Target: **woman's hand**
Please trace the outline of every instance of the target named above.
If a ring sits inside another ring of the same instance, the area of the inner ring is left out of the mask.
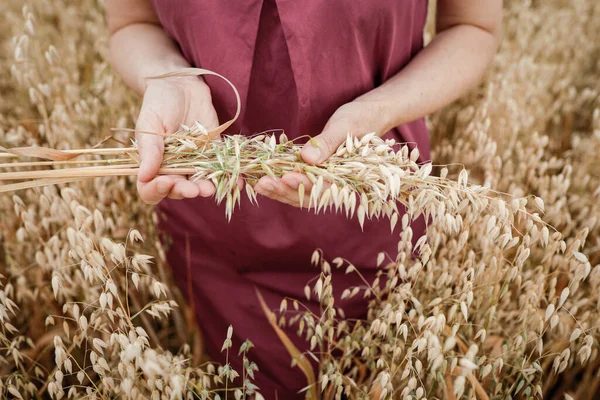
[[[321,134],[315,137],[303,147],[301,154],[303,159],[307,164],[314,165],[322,163],[335,153],[340,145],[344,143],[348,134],[360,137],[373,131],[383,134],[388,130],[383,124],[384,120],[378,112],[377,103],[357,100],[346,104],[339,108],[329,120]],[[278,201],[297,207],[303,206],[310,207],[309,200],[312,184],[308,177],[300,173],[288,173],[279,178],[274,178],[267,176],[261,178],[254,188],[257,193]],[[301,183],[305,189],[304,199],[300,201],[298,189]]]
[[[127,85],[143,97],[142,107],[136,125],[136,137],[138,141],[141,162],[137,187],[143,201],[149,204],[156,204],[166,197],[177,199],[212,195],[215,190],[213,184],[207,181],[193,183],[180,176],[156,176],[163,159],[164,137],[142,132],[163,133],[175,133],[181,124],[191,125],[197,120],[209,130],[218,126],[217,116],[212,104],[210,90],[201,78],[193,77],[172,77],[160,79],[147,79],[147,78],[190,67],[189,62],[185,59],[176,45],[162,28],[150,0],[107,0],[106,4],[108,25],[111,36],[109,41],[111,64],[123,79]]]
[[[338,109],[331,118],[322,133],[313,140],[318,146],[305,145],[302,151],[303,160],[310,164],[318,164],[329,158],[348,135],[363,135],[374,131],[381,134],[393,128],[418,119],[438,110],[456,99],[479,82],[495,53],[499,42],[502,14],[502,0],[491,0],[484,2],[475,2],[468,0],[439,0],[437,4],[436,27],[437,34],[428,46],[423,49],[405,66],[386,82]],[[301,182],[307,194],[302,204],[308,204],[311,185],[307,177],[297,173],[288,173],[280,179],[261,178],[255,189],[259,193],[279,201],[296,206],[300,205],[297,188]]]
[[[172,175],[166,175],[156,176],[163,160],[164,144],[164,137],[143,132],[168,133],[173,133],[177,131],[181,124],[191,125],[197,120],[209,130],[218,126],[218,120],[212,102],[209,88],[202,79],[194,77],[175,77],[171,78],[149,80],[144,93],[142,107],[136,125],[136,137],[138,141],[140,158],[140,166],[137,185],[138,191],[143,201],[148,204],[156,204],[166,197],[174,199],[191,198],[199,196],[208,197],[215,193],[214,185],[210,182],[205,180],[194,182],[187,180],[184,176]]]

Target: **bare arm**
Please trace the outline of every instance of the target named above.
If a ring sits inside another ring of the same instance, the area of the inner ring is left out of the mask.
[[[318,164],[331,156],[344,141],[348,133],[359,136],[375,131],[382,134],[397,126],[416,120],[438,110],[456,99],[479,82],[497,50],[501,28],[502,0],[473,1],[469,0],[439,0],[436,21],[437,34],[429,45],[425,48],[404,68],[382,85],[339,108],[329,120],[322,133],[314,138],[315,147],[307,142],[302,151],[302,157],[307,163]],[[297,188],[301,182],[307,190],[312,186],[307,177],[297,173],[290,173],[278,180],[268,177],[262,178],[256,188],[259,193],[288,204],[299,206]],[[309,204],[305,198],[304,204]]]
[[[191,125],[197,120],[209,129],[218,126],[217,116],[213,107],[209,88],[201,78],[172,78],[157,80],[149,80],[145,78],[191,66],[186,60],[161,26],[149,0],[106,0],[107,17],[110,34],[110,58],[112,66],[123,78],[127,85],[144,97],[136,126],[140,157],[141,161],[137,187],[142,200],[150,204],[156,204],[166,197],[177,199],[211,195],[215,192],[212,183],[205,181],[193,183],[181,176],[156,176],[163,159],[164,143],[162,136],[141,133],[143,132],[174,133],[182,123]]]
[[[108,0],[106,5],[108,26],[110,34],[110,60],[113,67],[124,80],[127,85],[139,94],[143,94],[146,87],[146,82],[145,78],[190,66],[161,26],[149,0]]]
[[[438,110],[456,99],[479,82],[497,50],[501,28],[502,0],[473,1],[469,0],[439,0],[436,21],[437,34],[429,45],[424,49],[400,72],[381,86],[359,98],[355,101],[370,103],[377,109],[381,110],[384,122],[383,126],[378,127],[382,133],[402,124],[418,119]]]

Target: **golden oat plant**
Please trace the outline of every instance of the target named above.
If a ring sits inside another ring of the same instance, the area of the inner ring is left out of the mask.
[[[427,237],[413,246],[407,217],[398,221],[404,228],[397,255],[380,255],[381,278],[345,292],[345,296],[366,296],[371,303],[367,321],[345,321],[331,296],[330,262],[314,257],[324,272],[307,294],[321,299],[324,313],[287,315],[287,303],[281,304],[288,323],[304,324],[300,333],[324,356],[318,375],[318,390],[325,399],[339,397],[345,390],[352,398],[564,398],[594,398],[599,380],[597,373],[599,250],[598,170],[594,161],[599,149],[598,7],[593,1],[507,1],[504,40],[493,67],[478,90],[431,118],[435,159],[440,163],[462,163],[470,172],[471,180],[484,186],[466,186],[465,171],[450,185],[411,186],[405,197],[410,214],[426,213],[430,221]],[[107,177],[63,186],[23,191],[18,197],[1,196],[1,247],[2,395],[29,398],[45,396],[171,398],[195,393],[201,397],[216,397],[214,387],[233,378],[237,372],[210,364],[200,367],[197,335],[190,328],[190,313],[183,314],[173,304],[185,305],[169,278],[149,209],[138,202],[130,180]],[[90,147],[109,135],[126,144],[129,135],[109,128],[132,126],[136,108],[123,86],[112,76],[105,61],[106,41],[100,3],[31,0],[25,10],[15,1],[3,2],[2,24],[13,31],[4,31],[0,78],[5,101],[0,105],[0,123],[3,145],[10,147],[40,145],[64,150]],[[274,160],[292,160],[294,146],[276,144],[271,152]],[[368,215],[379,206],[369,206],[369,191],[366,206],[360,198],[352,208]],[[353,152],[363,148],[376,154],[377,143],[347,143]],[[253,390],[245,381],[231,389],[241,398]],[[358,273],[349,260],[329,261],[350,273]],[[417,174],[434,182],[425,166],[413,166]],[[233,204],[233,184],[220,193]],[[234,182],[229,169],[219,182]],[[320,204],[328,187],[312,200]],[[410,154],[406,151],[399,156],[410,164]],[[271,140],[254,143],[264,150]],[[337,206],[331,197],[322,206]],[[235,154],[234,137],[227,151]],[[229,351],[228,335],[223,350]]]
[[[180,293],[174,288],[155,229],[153,211],[138,201],[130,180],[97,179],[63,188],[49,187],[0,197],[0,311],[2,352],[1,356],[0,393],[3,398],[154,398],[182,398],[192,393],[202,398],[215,397],[216,389],[237,373],[226,366],[217,366],[203,359],[201,342],[189,309],[174,308],[176,304],[185,305]],[[121,141],[129,135],[111,132],[111,128],[131,125],[137,108],[125,87],[116,81],[106,62],[106,37],[102,6],[98,2],[32,1],[22,8],[21,1],[2,2],[0,17],[3,28],[0,80],[3,100],[0,105],[0,135],[4,146],[39,145],[65,149],[82,147],[110,135]],[[248,393],[252,391],[251,378],[230,390]]]

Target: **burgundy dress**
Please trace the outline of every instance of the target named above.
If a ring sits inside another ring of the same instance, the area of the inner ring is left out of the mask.
[[[318,134],[337,108],[379,85],[402,69],[423,46],[423,31],[427,9],[427,0],[152,0],[165,31],[179,44],[184,55],[192,65],[218,72],[231,80],[239,90],[242,101],[242,114],[229,133],[251,134],[273,129],[283,129],[289,138]],[[255,295],[255,286],[259,289],[270,308],[277,311],[284,296],[301,299],[317,312],[318,304],[306,302],[303,292],[304,285],[320,272],[310,264],[311,253],[319,247],[329,260],[341,256],[351,261],[371,280],[375,277],[377,253],[384,250],[393,257],[397,252],[398,231],[391,235],[388,220],[367,221],[362,232],[357,219],[347,220],[342,214],[328,213],[318,215],[261,197],[257,208],[244,197],[229,224],[225,217],[224,205],[217,206],[212,198],[161,202],[162,227],[172,238],[168,258],[182,292],[188,293],[186,239],[190,243],[191,282],[198,322],[203,332],[210,356],[221,362],[226,361],[220,349],[229,325],[234,327],[232,366],[241,373],[241,360],[236,356],[239,345],[248,337],[255,345],[249,356],[260,367],[255,379],[265,399],[286,399],[304,398],[296,392],[307,384],[299,369],[290,367],[291,358],[268,323]],[[387,133],[398,141],[417,144],[423,161],[429,160],[429,142],[424,120],[417,120]],[[220,120],[230,119],[235,109],[235,100],[230,88],[217,78],[207,77]],[[366,303],[358,296],[352,300],[339,301],[349,318],[365,317]],[[344,288],[361,284],[355,276],[333,271],[334,293],[339,296]],[[290,328],[287,332],[301,350],[309,346]],[[415,237],[424,231],[421,223],[417,223]]]

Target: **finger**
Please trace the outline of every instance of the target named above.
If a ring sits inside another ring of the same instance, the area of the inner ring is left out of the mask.
[[[301,202],[300,201],[299,193],[286,185],[282,181],[276,188],[275,195],[279,201],[292,205],[296,207],[300,207]],[[304,198],[302,204],[302,205],[307,204]]]
[[[255,191],[260,194],[263,195],[268,196],[273,195],[275,191],[276,181],[272,178],[268,176],[261,177],[254,187]]]
[[[292,200],[288,197],[282,196],[275,190],[271,191],[267,190],[266,191],[260,188],[257,191],[257,193],[276,201],[293,206],[298,207],[299,207],[299,200],[297,195],[296,198]]]
[[[240,191],[241,190],[244,188],[245,182],[243,178],[242,177],[238,177],[237,181],[237,185]]]
[[[299,173],[294,172],[290,172],[283,175],[281,179],[288,187],[297,191],[301,183],[304,185],[305,191],[310,192],[313,186],[310,180],[306,175]]]
[[[198,188],[199,192],[199,196],[204,197],[209,197],[215,194],[216,190],[215,186],[212,182],[208,180],[203,179],[195,182],[194,183]]]
[[[334,127],[328,128],[326,125],[326,129],[319,135],[313,138],[303,146],[301,153],[303,160],[307,163],[313,165],[319,164],[328,159],[331,155],[335,153],[338,148],[345,140],[348,133]]]
[[[141,138],[138,140],[140,160],[140,165],[138,175],[138,181],[143,182],[148,182],[156,176],[162,163],[164,149],[164,145],[162,137],[147,134],[139,137]]]
[[[200,196],[200,187],[193,182],[189,181],[184,177],[182,176],[177,179],[169,195],[170,198],[194,198]]]
[[[172,176],[160,176],[147,182],[137,181],[137,188],[141,198],[145,203],[153,205],[157,204],[170,193],[176,181]]]
[[[163,133],[164,129],[159,117],[142,109],[136,125],[136,136],[138,143],[138,148],[140,159],[140,166],[138,174],[138,181],[146,183],[153,179],[156,175],[162,163],[164,148],[164,140],[162,136],[155,135],[142,132],[152,132]]]
[[[176,200],[180,200],[184,199],[184,196],[180,194],[177,194],[172,191],[166,196],[170,199]]]
[[[302,206],[308,208],[310,208],[315,204],[311,205],[310,199],[312,190],[314,185],[306,175],[300,173],[293,172],[287,173],[282,176],[282,182],[290,188],[292,192],[295,192],[296,197],[300,195],[300,191],[298,190],[301,184],[304,188],[304,196]],[[323,182],[322,192],[326,190],[331,187],[331,182],[327,181]]]
[[[286,186],[288,195],[287,196],[288,198],[292,198],[298,203],[297,206],[300,207],[310,208],[310,195],[313,185],[309,178],[306,175],[298,173],[288,173],[283,175],[281,179],[282,185]],[[301,184],[303,187],[303,196],[301,204],[300,202],[300,188]]]
[[[270,198],[299,208],[302,203],[308,205],[309,196],[305,194],[301,204],[298,190],[300,183],[307,184],[309,193],[312,186],[309,179],[301,174],[293,174],[285,178],[289,185],[282,179],[276,179],[269,177],[265,177],[261,178],[254,188],[256,192]]]
[[[300,204],[298,199],[297,198],[294,200],[290,200],[289,198],[277,195],[271,195],[270,198],[279,202],[285,204],[298,208],[300,208]]]

